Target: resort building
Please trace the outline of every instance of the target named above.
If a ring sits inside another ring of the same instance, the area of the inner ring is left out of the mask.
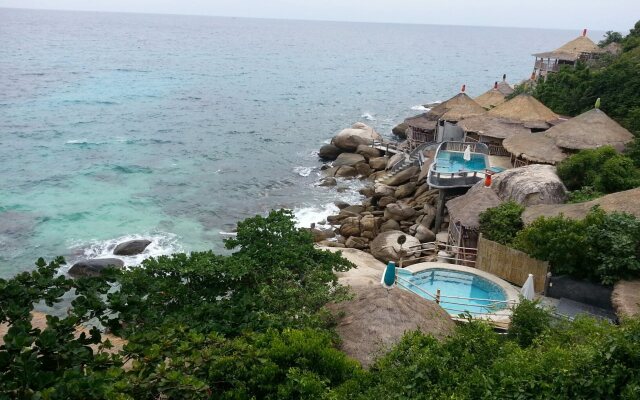
[[[479,217],[480,213],[490,208],[497,207],[503,202],[491,188],[485,187],[474,187],[464,195],[454,198],[446,203],[446,207],[449,213],[449,222],[448,243],[453,246],[464,248],[477,248],[480,224]]]
[[[461,121],[458,125],[465,133],[465,141],[483,143],[488,146],[490,155],[501,156],[511,156],[503,147],[503,140],[511,136],[527,134],[537,131],[542,131],[561,121],[560,117],[529,94],[522,94],[490,110],[486,114]]]
[[[485,109],[464,93],[464,85],[463,91],[455,96],[439,104],[426,113],[404,120],[408,126],[407,131],[407,137],[410,147],[414,148],[424,143],[461,140],[465,134],[456,124],[458,121],[486,113]]]
[[[479,96],[473,99],[477,103],[487,110],[489,110],[505,102],[506,101],[505,96],[498,88],[498,82],[496,81],[493,88]]]
[[[554,165],[562,160],[572,153],[585,149],[592,149],[604,146],[611,146],[621,152],[629,142],[633,140],[634,136],[599,109],[595,108],[574,118],[555,126],[544,132],[540,132],[527,135],[516,135],[506,138],[503,143],[504,148],[509,152],[514,167],[537,163],[550,164]]]
[[[579,61],[588,61],[597,57],[607,51],[597,46],[598,45],[586,36],[587,30],[585,29],[582,35],[555,50],[541,53],[533,54],[535,58],[534,71],[537,77],[545,77],[550,73],[554,73],[559,71],[560,67],[565,66],[574,66]]]

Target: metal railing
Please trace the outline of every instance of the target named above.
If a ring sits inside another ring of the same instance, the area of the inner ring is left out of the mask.
[[[489,149],[489,153],[490,155],[499,156],[508,156],[512,155],[501,145],[493,144],[487,144]]]
[[[470,248],[453,245],[448,243],[446,244],[439,242],[429,242],[403,248],[403,254],[400,258],[398,264],[401,269],[406,261],[416,262],[414,261],[424,260],[438,254],[441,250],[447,255],[439,255],[438,258],[444,260],[453,261],[453,263],[458,265],[475,266],[475,256],[477,253],[477,248]],[[421,255],[426,252],[433,253],[428,255]],[[468,258],[468,256],[473,256],[472,258]],[[412,257],[409,261],[409,257]]]
[[[437,289],[436,293],[434,294],[410,281],[401,277],[396,274],[396,284],[403,287],[408,290],[413,292],[428,300],[434,301],[450,314],[457,312],[460,314],[468,313],[474,316],[490,316],[501,310],[510,308],[516,305],[518,301],[512,300],[502,300],[455,296],[449,296],[442,294],[441,290]],[[461,310],[451,306],[460,306],[465,307]],[[486,303],[485,304],[473,303],[470,301]],[[461,301],[467,300],[467,303]]]
[[[458,152],[463,153],[468,147],[471,153],[480,154],[484,155],[485,165],[488,169],[490,164],[488,159],[489,153],[489,148],[486,144],[478,142],[460,142],[450,141],[441,143],[438,148],[435,155],[434,160],[429,169],[427,180],[429,186],[440,189],[445,188],[468,187],[472,186],[481,180],[485,177],[485,171],[473,170],[468,171],[464,170],[453,172],[448,172],[438,171],[438,154],[443,151]]]

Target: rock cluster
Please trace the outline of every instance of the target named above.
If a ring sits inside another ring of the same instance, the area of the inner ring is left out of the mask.
[[[335,185],[335,177],[359,178],[371,182],[359,192],[366,197],[362,204],[352,205],[340,204],[338,214],[327,217],[327,222],[333,229],[324,231],[314,226],[311,230],[315,240],[325,246],[353,248],[369,252],[381,261],[399,261],[400,257],[410,259],[404,253],[411,247],[436,240],[434,231],[440,230],[434,227],[438,191],[429,189],[425,183],[418,180],[420,169],[416,166],[411,166],[393,175],[387,172],[396,163],[404,159],[404,155],[398,154],[392,157],[385,156],[383,152],[371,146],[371,141],[382,139],[371,127],[358,123],[338,134],[329,145],[323,146],[319,154],[323,160],[333,160],[332,164],[323,169],[325,176],[319,184],[324,186]],[[406,241],[401,247],[397,242],[399,235],[405,235]]]

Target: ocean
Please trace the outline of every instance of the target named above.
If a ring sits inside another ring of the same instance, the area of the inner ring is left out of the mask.
[[[132,266],[146,256],[207,249],[223,251],[223,240],[239,220],[283,206],[294,210],[302,226],[320,220],[335,209],[333,200],[359,201],[360,181],[343,181],[338,188],[316,187],[321,172],[316,150],[340,130],[358,121],[374,126],[384,137],[391,138],[391,128],[408,116],[420,113],[423,104],[452,97],[464,83],[470,95],[480,95],[505,73],[512,83],[528,77],[534,64],[530,53],[553,49],[577,36],[579,32],[529,29],[248,19],[211,17],[0,9],[0,272],[0,278],[33,268],[36,258],[63,255],[70,262],[87,257],[107,256],[116,243],[132,238],[149,237],[154,242],[145,255],[125,259]]]

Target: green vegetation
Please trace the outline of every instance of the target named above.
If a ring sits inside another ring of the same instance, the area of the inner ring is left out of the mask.
[[[563,68],[557,73],[549,75],[546,80],[539,82],[534,91],[534,96],[556,112],[564,115],[575,116],[592,108],[597,98],[601,98],[601,109],[611,117],[636,135],[640,136],[640,72],[638,66],[640,61],[640,20],[625,38],[620,39],[624,52],[618,57],[605,58],[605,65],[598,69],[588,68],[583,64],[578,64],[575,68],[567,67]],[[617,35],[611,33],[605,40],[618,41]]]
[[[607,284],[613,284],[619,280],[640,276],[640,220],[630,215],[622,213],[607,213],[595,207],[584,220],[575,221],[562,216],[547,218],[541,217],[518,233],[513,243],[514,247],[538,259],[549,261],[553,274],[566,274],[581,279],[587,279]]]
[[[580,203],[589,201],[600,197],[604,194],[597,191],[591,186],[584,186],[578,190],[570,191],[568,194],[568,198],[567,203]]]
[[[594,192],[609,193],[631,189],[640,186],[640,169],[636,168],[633,158],[617,153],[610,145],[600,148],[583,150],[562,161],[557,167],[558,175],[569,190],[587,191],[586,187],[590,187]]]
[[[479,215],[480,221],[480,231],[487,239],[495,241],[505,245],[511,244],[517,232],[523,228],[523,224],[521,217],[524,207],[512,201],[501,204],[500,206],[488,209]]]
[[[338,255],[316,250],[308,233],[295,228],[288,212],[273,212],[267,218],[255,217],[240,223],[237,238],[226,243],[238,251],[226,257],[207,252],[151,259],[139,267],[123,271],[110,270],[100,277],[72,280],[55,274],[63,259],[48,263],[38,259],[37,269],[0,282],[0,322],[10,325],[0,350],[0,399],[406,399],[544,399],[638,398],[640,387],[640,320],[628,320],[620,327],[583,318],[572,323],[550,323],[550,316],[531,302],[524,301],[514,311],[514,321],[509,335],[499,335],[483,322],[471,321],[458,327],[450,338],[440,341],[417,332],[410,333],[386,355],[382,355],[368,371],[337,349],[339,343],[323,304],[344,298],[344,289],[337,285],[331,266],[343,271],[352,266]],[[71,289],[76,294],[66,318],[49,317],[46,330],[31,329],[30,314],[36,302],[57,303]],[[129,340],[122,351],[110,355],[98,329],[91,329],[89,334],[75,335],[75,329],[95,317]],[[638,227],[616,217],[606,229],[614,229],[614,236]],[[614,240],[598,231],[600,241]]]

